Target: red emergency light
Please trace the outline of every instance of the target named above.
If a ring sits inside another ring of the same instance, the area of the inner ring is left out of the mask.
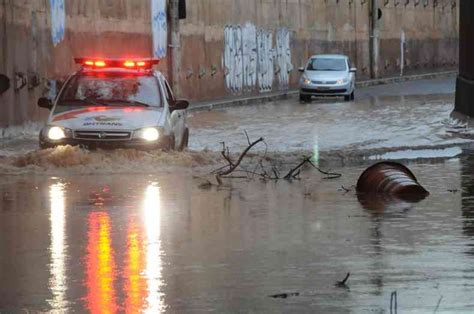
[[[109,59],[87,58],[75,58],[75,63],[83,66],[89,68],[113,68],[136,69],[151,69],[153,65],[159,64],[160,59]]]

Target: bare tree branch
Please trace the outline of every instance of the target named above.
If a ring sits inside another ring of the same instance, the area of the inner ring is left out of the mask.
[[[231,162],[230,156],[225,157],[225,149],[223,150],[222,154],[224,157],[229,163],[229,169],[219,171],[218,176],[223,176],[227,175],[231,173],[239,166],[243,159],[246,155],[253,147],[259,143],[264,141],[264,139],[263,138],[259,138],[259,139],[250,144],[241,154],[235,163]],[[224,146],[225,147],[225,143]]]
[[[281,179],[290,180],[298,180],[302,170],[303,166],[307,163],[317,170],[321,173],[327,175],[326,179],[333,179],[341,177],[342,174],[325,171],[321,169],[312,162],[312,156],[307,157],[303,155],[303,160],[293,168],[288,171],[286,175],[282,177],[276,163],[271,159],[266,160],[267,156],[268,146],[262,137],[252,143],[246,130],[244,131],[248,144],[246,148],[239,156],[235,162],[231,156],[229,147],[226,146],[225,142],[222,142],[222,148],[221,155],[227,163],[227,164],[211,172],[215,174],[218,185],[223,185],[222,178],[246,178],[251,179],[258,176],[261,180],[272,180],[277,181]],[[265,151],[256,164],[253,170],[246,169],[246,167],[241,165],[242,161],[247,155],[251,149],[261,142],[265,145]],[[235,172],[240,172],[245,174],[247,176],[229,176]],[[269,162],[271,165],[264,165],[265,162]]]
[[[310,159],[311,159],[311,157],[308,161],[311,166],[316,169],[321,173],[326,175],[329,176],[324,179],[332,179],[339,178],[343,175],[339,173],[334,173],[325,171],[316,166]]]

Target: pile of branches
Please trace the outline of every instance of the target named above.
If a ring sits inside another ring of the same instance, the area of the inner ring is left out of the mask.
[[[282,172],[273,161],[268,166],[267,149],[267,145],[262,137],[252,142],[246,131],[245,134],[249,145],[234,159],[231,155],[229,147],[223,141],[221,155],[227,164],[213,171],[212,174],[214,174],[219,185],[222,185],[222,178],[245,178],[247,179],[258,178],[265,181],[270,180],[274,181],[283,180],[291,181],[300,179],[301,170],[306,165],[308,165],[326,176],[325,179],[333,179],[341,177],[343,174],[325,171],[321,169],[312,161],[313,156],[302,156],[301,161],[296,165],[286,172]],[[242,162],[252,149],[259,144],[265,145],[265,152],[259,158],[258,162],[251,169],[242,166]]]

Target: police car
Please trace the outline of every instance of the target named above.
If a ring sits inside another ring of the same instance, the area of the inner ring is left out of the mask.
[[[186,123],[186,110],[189,105],[188,101],[175,99],[168,83],[160,72],[151,68],[160,61],[153,59],[133,60],[76,58],[75,62],[82,68],[67,79],[54,101],[43,97],[38,100],[38,106],[51,110],[46,126],[40,132],[39,140],[41,148],[50,148],[62,145],[80,145],[90,148],[122,148],[182,150],[188,146],[189,130]]]

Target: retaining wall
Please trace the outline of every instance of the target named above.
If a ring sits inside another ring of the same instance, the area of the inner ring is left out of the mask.
[[[320,53],[343,53],[349,55],[361,79],[368,79],[370,71],[369,42],[369,0],[187,0],[187,19],[179,21],[181,39],[180,96],[198,101],[241,95],[256,95],[296,87],[300,76],[297,70],[310,55]],[[0,4],[0,72],[7,75],[12,83],[10,89],[0,96],[0,127],[19,124],[26,121],[44,119],[47,110],[36,108],[36,99],[42,95],[55,95],[55,83],[77,69],[72,57],[79,56],[149,57],[154,55],[164,58],[158,68],[167,75],[169,68],[168,56],[169,20],[165,0],[4,0]],[[379,22],[380,56],[377,61],[381,77],[456,68],[458,59],[459,0],[378,0],[382,15]]]

